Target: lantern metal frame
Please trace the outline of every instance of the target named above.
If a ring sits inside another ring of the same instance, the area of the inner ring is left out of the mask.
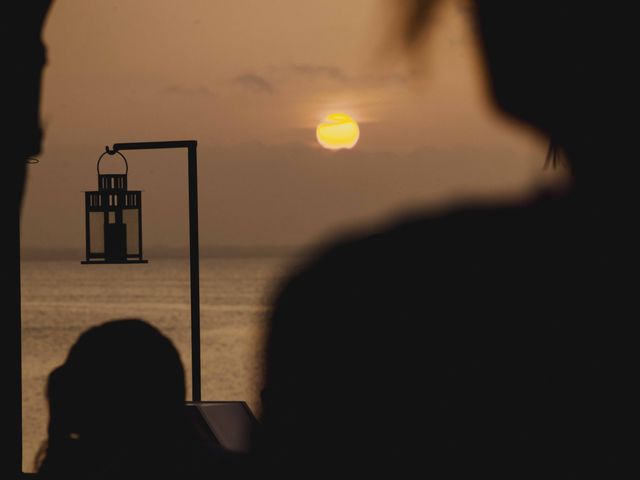
[[[120,151],[110,150],[107,146],[98,159],[96,167],[98,175],[98,191],[85,191],[85,225],[86,259],[81,264],[114,264],[149,263],[143,258],[142,239],[142,196],[140,190],[128,190],[128,161]],[[100,174],[100,164],[103,158],[107,153],[111,156],[118,154],[122,159],[125,166],[125,174]],[[102,235],[102,251],[93,251],[92,246],[92,222],[91,213],[103,214],[97,222],[102,221],[101,237]],[[129,253],[129,242],[126,228],[131,226],[136,229],[135,253]],[[133,211],[137,213],[136,220],[137,225],[130,225],[123,218],[126,211]],[[109,236],[109,231],[122,226],[117,233],[123,236],[119,242]],[[121,250],[118,255],[113,255],[111,245],[116,246],[121,243]]]

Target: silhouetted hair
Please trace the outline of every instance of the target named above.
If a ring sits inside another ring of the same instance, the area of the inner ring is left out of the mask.
[[[415,44],[425,30],[430,20],[432,11],[438,2],[435,0],[401,0],[400,6],[405,9],[404,16],[404,22],[403,29],[401,33],[403,35],[405,44],[410,47]]]
[[[630,176],[618,175],[620,166],[630,172],[638,167],[627,159],[635,133],[635,123],[627,120],[635,117],[637,105],[635,94],[638,77],[633,59],[638,41],[637,20],[630,10],[597,2],[582,2],[570,0],[548,0],[505,2],[486,0],[467,1],[467,10],[481,48],[491,93],[496,104],[502,112],[548,136],[551,142],[547,165],[566,161],[576,181],[601,194],[608,184],[628,181]],[[402,0],[406,11],[401,34],[408,48],[415,45],[429,28],[431,15],[438,0]],[[607,194],[616,194],[616,187],[608,189]],[[603,175],[612,175],[607,181],[603,181]]]
[[[59,471],[61,464],[85,463],[79,471],[99,465],[99,460],[90,456],[99,451],[107,456],[115,450],[125,449],[142,438],[153,438],[156,442],[178,432],[184,419],[185,383],[184,369],[177,351],[171,341],[156,328],[138,318],[111,321],[89,329],[81,335],[72,347],[65,362],[50,374],[47,387],[50,416],[47,442],[38,462],[42,470]]]

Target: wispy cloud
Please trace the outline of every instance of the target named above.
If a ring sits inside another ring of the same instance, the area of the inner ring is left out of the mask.
[[[364,72],[354,75],[346,73],[343,69],[337,66],[331,65],[297,64],[282,66],[272,66],[268,67],[269,76],[284,80],[288,77],[289,79],[310,80],[327,80],[348,85],[353,85],[357,86],[366,85],[385,85],[406,83],[408,79],[407,75],[395,72],[382,73],[372,72]]]
[[[377,72],[362,72],[358,74],[349,74],[340,67],[332,65],[296,64],[269,66],[263,71],[258,70],[248,71],[232,78],[230,84],[255,93],[271,95],[289,91],[289,86],[308,87],[309,83],[313,83],[317,88],[329,88],[333,85],[342,88],[383,88],[408,83],[409,76],[396,72],[381,73]]]
[[[254,73],[246,73],[236,77],[232,80],[234,84],[238,85],[249,90],[267,94],[272,95],[275,93],[275,89],[272,83],[262,76]]]
[[[297,64],[293,64],[289,66],[289,70],[296,74],[311,77],[322,77],[341,82],[345,82],[349,80],[349,76],[339,67],[327,65]]]
[[[208,88],[204,86],[193,87],[176,85],[177,84],[173,84],[163,89],[162,93],[195,96],[204,96],[213,95],[213,92]]]
[[[404,84],[408,82],[409,78],[407,75],[399,73],[385,73],[381,74],[365,74],[361,76],[356,79],[358,83],[363,84],[381,86],[395,85],[400,84]]]

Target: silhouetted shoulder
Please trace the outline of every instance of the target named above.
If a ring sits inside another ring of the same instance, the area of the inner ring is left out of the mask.
[[[505,335],[505,328],[521,327],[534,319],[540,324],[556,321],[563,308],[573,308],[569,299],[581,280],[585,278],[584,271],[594,270],[592,264],[584,265],[583,248],[589,250],[589,241],[577,242],[583,225],[576,217],[572,200],[560,196],[542,195],[527,203],[489,207],[457,207],[444,212],[413,217],[373,232],[355,233],[328,246],[287,280],[275,302],[271,323],[269,367],[288,351],[293,355],[307,356],[305,342],[330,341],[333,349],[344,347],[345,356],[354,341],[361,351],[370,347],[361,343],[366,338],[374,345],[381,341],[396,339],[398,343],[408,344],[419,340],[406,329],[419,328],[430,332],[441,341],[454,341],[450,334],[454,325],[466,325],[465,334],[473,337],[481,327],[485,336],[492,327]],[[555,307],[556,315],[550,316],[546,314],[562,291],[566,302]],[[478,323],[479,316],[489,316],[494,324]],[[303,340],[296,345],[290,344],[293,337]],[[419,336],[420,343],[429,337]]]
[[[602,453],[622,448],[603,441],[618,431],[604,416],[583,421],[597,408],[625,395],[623,378],[636,370],[638,362],[632,326],[612,327],[623,315],[632,297],[620,300],[620,280],[604,274],[610,267],[594,253],[599,237],[590,231],[590,222],[568,197],[543,195],[527,203],[509,206],[458,208],[442,213],[408,219],[391,226],[336,242],[299,269],[285,284],[271,314],[268,340],[263,422],[267,457],[285,465],[318,463],[318,453],[330,446],[332,455],[326,465],[347,464],[375,471],[380,468],[413,468],[426,462],[433,471],[463,478],[481,466],[487,469],[521,469],[524,464],[536,475],[548,475],[550,471],[608,471],[611,460]],[[630,438],[631,431],[618,432],[621,438]]]
[[[380,227],[376,230],[352,232],[321,250],[291,277],[288,288],[295,288],[295,284],[321,278],[325,281],[339,271],[342,275],[329,281],[330,286],[337,286],[350,281],[390,283],[397,286],[397,280],[408,280],[407,275],[415,275],[425,279],[435,273],[442,275],[441,268],[452,267],[465,268],[470,275],[475,267],[507,268],[515,259],[519,263],[546,256],[548,261],[556,260],[565,246],[575,247],[575,238],[585,226],[574,201],[569,197],[557,194],[544,193],[531,200],[518,203],[479,206],[475,204],[454,206],[446,210],[412,215],[392,224]],[[390,278],[380,278],[381,274],[399,274],[395,281]],[[569,259],[565,250],[565,260]]]

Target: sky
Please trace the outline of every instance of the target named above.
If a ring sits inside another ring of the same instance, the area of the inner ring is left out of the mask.
[[[547,140],[502,116],[492,107],[468,13],[454,2],[444,1],[421,48],[412,54],[394,48],[394,2],[390,0],[209,0],[103,1],[67,0],[55,2],[43,33],[49,56],[43,82],[42,116],[45,135],[39,164],[30,165],[22,224],[22,244],[25,251],[70,250],[82,254],[84,246],[84,191],[97,189],[95,163],[106,146],[116,142],[193,139],[198,140],[200,241],[204,249],[235,247],[306,247],[327,241],[348,230],[381,226],[409,212],[437,210],[470,199],[522,196],[562,176],[543,169]],[[143,190],[143,223],[145,250],[179,249],[188,246],[186,154],[180,151],[129,152],[129,188]],[[360,123],[360,140],[353,149],[334,152],[320,148],[315,138],[315,128],[329,113],[346,113]]]

